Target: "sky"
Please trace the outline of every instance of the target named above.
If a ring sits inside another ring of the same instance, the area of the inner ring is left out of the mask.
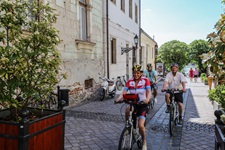
[[[219,19],[221,14],[223,14],[225,6],[221,4],[221,0],[141,0],[141,27],[149,36],[154,37],[155,41],[157,42],[159,47],[166,42],[174,40],[178,40],[187,44],[190,44],[192,41],[201,39],[206,40],[208,34],[215,31],[214,26]]]

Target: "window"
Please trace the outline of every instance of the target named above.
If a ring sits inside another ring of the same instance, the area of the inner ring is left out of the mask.
[[[152,58],[154,58],[154,48],[152,46]]]
[[[116,0],[111,0],[111,3],[112,1],[115,5],[116,4]]]
[[[33,8],[28,9],[30,8],[28,8],[26,9],[27,17],[28,21],[39,21],[40,17],[38,14],[36,14],[32,13],[31,9]],[[32,4],[34,0],[29,0],[27,1],[30,6]],[[27,30],[28,29],[27,26],[23,26],[22,28],[23,30]],[[37,1],[39,4],[39,0]]]
[[[116,49],[117,51],[116,46],[116,40],[114,37],[111,41],[111,62],[112,64],[116,64]]]
[[[87,7],[86,0],[80,0],[79,5],[80,3],[80,36],[81,40],[83,40],[88,41],[87,36]]]
[[[92,78],[90,79],[85,80],[85,89],[87,89],[93,87],[93,79]]]
[[[142,64],[142,47],[139,51],[139,64]]]
[[[132,61],[132,65],[137,64],[136,59],[136,50],[132,50],[132,59],[133,57]]]
[[[129,0],[129,17],[132,18],[132,0]]]
[[[135,7],[135,22],[138,23],[138,8],[136,4]]]
[[[125,0],[121,0],[121,9],[124,13],[125,11]]]

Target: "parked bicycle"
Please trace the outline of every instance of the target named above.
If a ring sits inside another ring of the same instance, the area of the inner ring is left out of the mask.
[[[121,76],[118,76],[117,79],[116,83],[116,87],[120,92],[125,85],[126,83],[125,75]]]
[[[123,103],[123,102],[130,105],[130,109],[128,119],[125,124],[125,126],[120,136],[119,144],[118,149],[119,150],[131,150],[134,144],[137,143],[138,148],[142,148],[142,139],[140,134],[139,131],[137,123],[138,119],[137,118],[137,110],[135,109],[134,108],[135,105],[140,105],[143,103],[138,103],[138,95],[136,94],[124,94],[124,98],[122,101],[114,103],[116,104],[119,103]],[[133,110],[135,111],[132,111]]]
[[[66,104],[65,100],[59,100],[59,92],[60,88],[58,85],[57,90],[57,92],[54,91],[50,92],[50,94],[45,98],[46,97],[39,98],[43,100],[40,101],[40,100],[36,98],[35,93],[30,100],[30,105],[28,106],[35,108],[45,109],[58,110],[62,109]],[[18,95],[16,99],[19,101],[23,101],[24,99],[22,95]]]
[[[171,136],[173,136],[174,129],[174,125],[175,126],[178,124],[179,118],[178,104],[175,100],[175,95],[173,94],[180,93],[184,92],[182,90],[174,89],[168,89],[163,92],[170,92],[171,94],[170,103],[169,122],[169,131]]]

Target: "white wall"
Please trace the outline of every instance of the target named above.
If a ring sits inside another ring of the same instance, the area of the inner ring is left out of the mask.
[[[109,64],[110,71],[109,76],[111,78],[116,78],[117,76],[121,76],[126,74],[126,54],[125,52],[122,56],[121,53],[121,48],[127,47],[126,46],[126,44],[129,44],[129,47],[135,46],[134,41],[134,36],[137,34],[139,37],[139,21],[140,23],[139,16],[139,11],[140,7],[139,0],[133,0],[133,3],[132,8],[133,6],[132,15],[132,20],[129,16],[129,0],[125,0],[125,12],[124,12],[119,8],[121,8],[120,4],[120,0],[116,0],[116,5],[112,2],[110,0],[108,1],[109,5],[109,59],[110,57]],[[116,38],[117,46],[117,63],[115,64],[111,64],[111,53],[110,42],[112,38]],[[132,66],[132,51],[130,51],[129,54],[129,77],[133,76],[132,75],[132,70],[131,72]],[[138,7],[138,23],[135,22],[135,3]],[[137,62],[139,62],[138,57],[139,59],[139,55],[137,55],[136,58]],[[137,49],[137,54],[139,54],[138,50]]]

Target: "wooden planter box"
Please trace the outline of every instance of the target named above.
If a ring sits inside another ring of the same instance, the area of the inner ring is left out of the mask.
[[[224,125],[220,125],[216,124],[215,127],[215,150],[224,150],[225,148],[225,139],[224,134],[225,128],[224,130],[225,126]]]
[[[64,145],[65,117],[65,110],[60,112],[52,110],[44,110],[44,113],[48,115],[40,119],[36,119],[35,121],[27,122],[22,121],[19,123],[13,123],[2,121],[0,121],[0,149],[5,150],[62,150],[64,149]],[[4,116],[9,113],[9,110],[2,110],[4,111],[0,111],[0,116]]]

